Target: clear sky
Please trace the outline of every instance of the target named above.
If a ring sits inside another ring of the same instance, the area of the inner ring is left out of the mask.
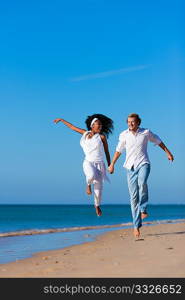
[[[184,0],[157,0],[153,1],[143,0],[67,0],[54,0],[10,1],[2,1],[0,7],[0,123],[1,154],[0,165],[0,203],[73,203],[78,204],[93,203],[93,199],[85,195],[85,179],[82,169],[83,153],[79,144],[80,134],[71,131],[61,123],[56,125],[52,121],[59,116],[84,129],[86,117],[94,113],[103,113],[114,120],[115,131],[108,139],[111,157],[114,153],[120,131],[127,129],[126,118],[128,114],[134,112],[139,113],[142,119],[142,127],[150,128],[154,133],[158,134],[174,155],[175,159],[173,163],[168,161],[164,152],[157,146],[149,145],[149,154],[152,166],[148,183],[149,187],[150,203],[185,203],[185,183],[184,160],[185,138],[184,132],[185,98],[184,82],[185,76],[185,4]],[[122,166],[125,158],[124,152],[117,163],[114,175],[109,175],[112,184],[105,183],[104,188],[103,203],[129,203],[125,171]]]

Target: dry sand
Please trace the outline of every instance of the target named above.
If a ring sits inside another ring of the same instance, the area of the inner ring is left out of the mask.
[[[163,224],[152,226],[143,226],[141,239],[136,241],[133,236],[132,229],[124,229],[112,231],[98,237],[95,241],[69,247],[63,249],[37,253],[30,258],[11,263],[0,265],[0,277],[3,278],[27,278],[39,277],[60,278],[99,278],[97,277],[105,278],[118,277],[122,278],[131,277],[142,277],[146,278],[155,277],[159,278],[162,277],[185,277],[185,223],[179,223],[175,224]]]

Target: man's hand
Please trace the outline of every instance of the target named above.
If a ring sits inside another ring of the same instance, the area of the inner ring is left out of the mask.
[[[165,151],[168,159],[169,160],[173,162],[174,158],[172,154],[169,150],[162,141],[159,145],[159,147]]]
[[[171,153],[167,153],[168,160],[172,161],[173,163],[174,158],[172,154]]]
[[[109,173],[112,174],[114,173],[114,165],[112,164],[110,164],[108,168]]]

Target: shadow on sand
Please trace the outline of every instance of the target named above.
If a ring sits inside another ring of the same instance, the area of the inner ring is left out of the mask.
[[[182,232],[173,232],[161,233],[151,234],[147,234],[147,236],[159,236],[168,235],[172,235],[185,234],[185,231],[180,231]]]

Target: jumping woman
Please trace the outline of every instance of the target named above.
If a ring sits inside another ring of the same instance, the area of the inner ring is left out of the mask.
[[[100,208],[101,198],[102,200],[103,181],[108,180],[106,173],[106,167],[104,161],[104,154],[105,154],[108,166],[109,166],[111,162],[110,157],[107,140],[109,133],[112,133],[113,127],[113,121],[109,118],[104,115],[100,114],[94,114],[87,117],[85,122],[88,130],[82,129],[75,126],[68,122],[63,119],[59,118],[54,120],[55,123],[62,122],[72,130],[82,134],[80,144],[84,151],[85,157],[83,164],[83,170],[85,174],[87,183],[86,192],[90,196],[92,193],[91,185],[95,186],[94,187],[94,203],[97,216],[101,216],[102,212]]]

